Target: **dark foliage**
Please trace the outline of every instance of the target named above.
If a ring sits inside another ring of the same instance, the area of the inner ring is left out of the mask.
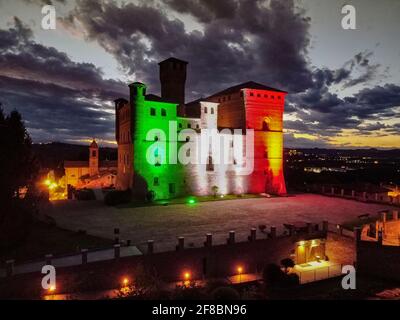
[[[1,206],[0,215],[0,246],[9,249],[23,242],[29,231],[29,226],[33,216],[36,211],[36,198],[34,194],[34,184],[38,170],[38,166],[31,149],[31,140],[26,130],[20,114],[15,110],[6,116],[0,107],[0,202]],[[21,193],[22,188],[28,188],[23,200]]]

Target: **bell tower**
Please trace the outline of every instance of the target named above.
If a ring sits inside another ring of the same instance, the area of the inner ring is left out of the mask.
[[[93,140],[89,147],[89,172],[90,176],[94,176],[99,174],[99,148],[94,138]]]

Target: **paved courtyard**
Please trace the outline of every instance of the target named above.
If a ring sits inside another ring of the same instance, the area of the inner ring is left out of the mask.
[[[258,229],[259,225],[264,224],[268,226],[275,225],[278,229],[278,233],[283,231],[283,223],[300,221],[319,222],[326,220],[334,224],[352,220],[361,214],[375,215],[378,211],[393,208],[386,205],[364,203],[355,201],[309,194],[301,194],[292,197],[244,199],[210,202],[204,202],[193,205],[182,204],[176,205],[118,209],[113,207],[107,207],[101,202],[94,201],[86,202],[55,202],[48,214],[55,218],[57,224],[61,227],[75,231],[80,229],[87,230],[88,234],[113,239],[113,228],[120,228],[121,239],[130,239],[133,243],[143,250],[148,239],[155,240],[155,251],[173,250],[177,242],[177,236],[185,236],[185,246],[202,246],[206,233],[213,233],[213,243],[224,243],[229,231],[235,229],[237,241],[244,241],[249,234],[249,230],[253,227],[257,228],[257,237],[262,237]]]

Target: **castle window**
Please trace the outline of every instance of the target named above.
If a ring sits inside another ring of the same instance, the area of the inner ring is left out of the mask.
[[[250,92],[250,96],[254,96],[253,92]]]
[[[186,156],[189,157],[190,157],[190,150],[189,148],[186,152]]]
[[[268,95],[266,94],[264,94],[264,98],[268,98]]]
[[[161,114],[162,116],[166,116],[166,110],[165,109],[161,109]]]
[[[207,113],[208,112],[207,107],[204,107],[204,113]]]
[[[153,181],[153,185],[155,186],[159,186],[159,178],[158,177],[154,177]]]
[[[214,108],[211,108],[211,114],[214,114]]]
[[[190,137],[188,135],[186,138],[186,142],[189,142],[190,141]]]
[[[155,116],[156,114],[156,109],[154,108],[150,108],[150,114],[151,116]]]
[[[188,123],[187,126],[187,128],[191,128],[191,123]]]
[[[258,96],[260,99],[261,95],[262,94],[257,94],[257,98]]]
[[[179,123],[178,126],[181,130],[182,127],[182,123]]]
[[[175,183],[169,183],[169,192],[170,194],[174,194],[175,192]]]
[[[269,130],[269,125],[267,121],[263,121],[262,127],[262,131],[269,131],[270,129]]]
[[[234,159],[233,162],[234,165],[238,164],[237,163],[236,159]]]
[[[199,125],[197,123],[196,128],[197,129],[199,129]]]
[[[96,151],[97,150],[92,150],[92,157],[96,157],[96,153],[97,155]]]
[[[208,159],[206,167],[206,171],[214,171],[214,167],[213,160],[211,156],[209,156]]]

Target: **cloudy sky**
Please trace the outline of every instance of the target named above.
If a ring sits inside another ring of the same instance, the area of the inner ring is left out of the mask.
[[[341,148],[358,147],[399,148],[400,144],[400,1],[396,0],[336,0],[147,0],[125,1],[87,0],[0,0],[0,101],[5,112],[16,109],[22,113],[34,142],[62,141],[72,143],[85,143],[94,136],[105,145],[114,143],[114,124],[113,99],[128,96],[127,84],[134,81],[145,82],[153,93],[159,93],[158,62],[171,56],[189,61],[186,101],[207,95],[232,85],[251,80],[288,91],[285,114],[285,147],[322,147]],[[56,31],[41,29],[42,6],[51,2],[56,7],[57,19]],[[356,8],[357,30],[344,30],[341,26],[341,7],[350,3]]]

